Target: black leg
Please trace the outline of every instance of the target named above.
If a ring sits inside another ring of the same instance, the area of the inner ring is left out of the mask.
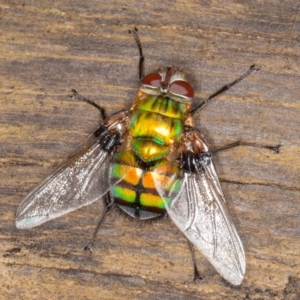
[[[194,248],[191,242],[187,239],[189,247],[192,257],[194,272],[194,277],[193,279],[195,283],[197,280],[201,280],[203,279],[198,270],[196,261]]]
[[[106,196],[106,207],[101,217],[93,234],[93,236],[91,240],[90,240],[88,244],[84,249],[85,250],[89,250],[90,252],[94,252],[93,251],[92,249],[97,235],[100,229],[100,228],[109,212],[114,208],[115,204],[111,199],[109,193],[107,193]]]
[[[69,96],[69,98],[78,100],[83,101],[93,106],[99,110],[101,115],[102,120],[104,121],[107,117],[105,113],[105,112],[104,108],[103,108],[92,101],[90,99],[86,98],[79,94],[78,93],[75,89],[72,89],[72,95]]]
[[[139,56],[140,54],[139,63],[139,80],[141,81],[143,79],[144,75],[144,57],[143,55],[141,43],[138,34],[138,30],[136,26],[134,29],[135,30],[129,30],[128,32],[133,35],[134,38],[136,42],[137,46],[139,50]]]
[[[210,100],[214,98],[218,95],[226,91],[236,84],[243,80],[244,79],[248,76],[254,71],[258,71],[259,69],[256,68],[255,65],[251,65],[247,72],[246,72],[238,78],[232,82],[224,86],[219,89],[205,100],[191,110],[190,115],[193,115],[202,109],[208,102]]]
[[[259,144],[255,143],[245,142],[240,141],[236,141],[236,142],[229,144],[226,145],[213,150],[212,149],[212,153],[215,153],[221,151],[239,146],[249,146],[253,147],[262,148],[268,149],[274,151],[275,153],[279,153],[281,145],[275,145],[275,146]]]

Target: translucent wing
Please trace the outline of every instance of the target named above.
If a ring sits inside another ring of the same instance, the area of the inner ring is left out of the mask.
[[[27,196],[23,201],[19,207],[16,214],[16,227],[21,229],[34,227],[91,203],[101,198],[115,182],[111,181],[109,186],[108,181],[108,173],[110,160],[114,151],[108,151],[104,149],[108,142],[110,133],[113,133],[116,128],[124,127],[125,116],[118,116],[116,113],[105,122],[109,124],[100,126],[93,136],[90,137],[83,148],[55,170],[47,177],[33,190]],[[125,114],[123,111],[118,114]],[[118,117],[116,121],[116,114]]]
[[[198,156],[198,161],[192,166],[193,172],[181,172],[181,175],[176,175],[171,178],[168,183],[164,182],[164,186],[160,185],[159,180],[156,181],[156,185],[159,192],[165,203],[167,211],[173,221],[195,247],[199,249],[215,268],[226,280],[235,285],[240,284],[243,279],[246,267],[244,250],[241,241],[228,211],[223,193],[209,152],[202,155]],[[181,180],[181,187],[178,189],[178,184]],[[208,150],[206,143],[204,145]]]

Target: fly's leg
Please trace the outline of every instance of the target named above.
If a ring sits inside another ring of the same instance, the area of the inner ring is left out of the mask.
[[[134,29],[135,30],[129,30],[128,32],[133,35],[134,38],[138,48],[140,57],[139,58],[139,80],[141,81],[143,79],[144,75],[144,57],[143,55],[141,43],[138,34],[138,30],[136,26]]]
[[[205,100],[199,104],[194,108],[191,110],[190,115],[192,116],[203,108],[209,101],[217,96],[222,93],[226,91],[244,79],[248,76],[254,71],[259,71],[259,69],[254,66],[256,65],[251,65],[247,72],[246,72],[238,78],[232,82],[224,86],[219,89]]]
[[[202,280],[203,278],[200,274],[198,270],[197,265],[195,254],[195,251],[192,243],[188,240],[187,240],[191,254],[193,263],[194,275],[193,281],[196,282],[198,280]]]
[[[101,117],[103,121],[107,118],[104,108],[98,105],[91,100],[87,98],[86,98],[81,95],[74,89],[72,89],[72,95],[69,96],[69,98],[78,100],[83,101],[91,105],[99,110]]]
[[[246,142],[240,141],[236,141],[236,142],[228,144],[224,146],[212,150],[212,153],[214,153],[218,152],[232,148],[239,146],[247,146],[259,148],[264,148],[276,152],[274,153],[279,153],[281,145],[280,144],[278,145],[273,146],[271,145],[266,145],[255,143]]]
[[[84,249],[85,250],[89,250],[92,254],[93,250],[92,249],[97,235],[99,231],[101,226],[106,218],[109,212],[115,207],[115,203],[111,199],[109,192],[106,195],[106,207],[97,225],[92,238]]]

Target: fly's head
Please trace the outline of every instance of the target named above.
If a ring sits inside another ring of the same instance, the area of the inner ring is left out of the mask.
[[[146,75],[143,79],[141,85],[141,90],[147,94],[168,97],[179,102],[190,103],[194,95],[194,91],[187,79],[185,75],[180,69],[173,67],[167,67],[167,68],[159,70],[159,72]]]

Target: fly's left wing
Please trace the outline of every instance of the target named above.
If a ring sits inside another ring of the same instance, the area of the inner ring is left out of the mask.
[[[35,227],[46,222],[91,203],[101,198],[110,188],[116,182],[108,181],[108,172],[111,158],[116,148],[120,142],[125,130],[125,125],[127,118],[127,111],[122,111],[106,119],[94,134],[90,136],[82,148],[74,155],[56,169],[47,177],[33,190],[28,194],[19,207],[16,214],[16,227],[20,229]]]
[[[185,235],[192,244],[201,251],[203,255],[207,258],[223,278],[236,286],[242,282],[245,272],[245,256],[242,244],[233,222],[228,211],[224,196],[207,146],[201,134],[195,128],[188,128],[182,140],[180,163],[182,171],[177,175],[169,176],[169,181],[162,184],[158,177],[154,180],[159,193],[163,199],[168,213],[172,220]],[[180,188],[177,187],[181,184]]]

